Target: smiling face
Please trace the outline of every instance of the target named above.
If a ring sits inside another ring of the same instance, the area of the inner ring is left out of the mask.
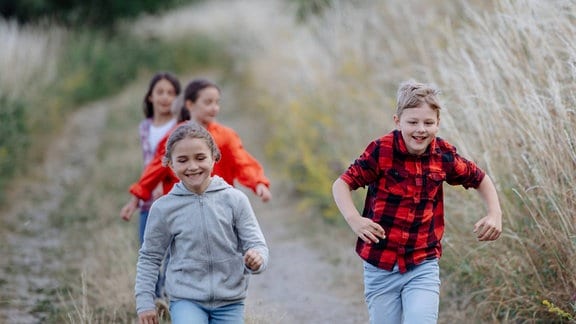
[[[408,108],[403,110],[400,116],[394,114],[394,121],[397,127],[401,132],[408,151],[410,154],[419,155],[423,154],[426,150],[428,146],[435,137],[439,129],[439,121],[438,112],[432,109],[428,104],[425,103],[416,108]]]
[[[186,106],[190,113],[192,119],[196,121],[205,127],[209,124],[215,121],[220,109],[220,91],[217,87],[209,86],[199,91],[197,99],[193,102],[190,100],[186,100]]]
[[[154,116],[165,115],[172,115],[171,107],[173,102],[177,95],[177,92],[174,86],[169,80],[165,79],[160,79],[154,86],[149,96],[148,95],[148,100],[152,105],[154,113]]]
[[[186,137],[174,143],[169,164],[176,176],[180,179],[187,189],[197,194],[202,194],[209,186],[211,179],[211,175],[215,161],[212,153],[205,139],[199,138]]]

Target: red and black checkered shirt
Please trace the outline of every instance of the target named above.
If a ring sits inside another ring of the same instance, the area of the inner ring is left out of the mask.
[[[373,265],[386,270],[391,271],[397,261],[401,273],[411,270],[417,265],[427,259],[440,258],[442,252],[441,241],[444,230],[444,214],[442,185],[444,181],[451,185],[461,185],[467,188],[477,188],[486,174],[477,165],[457,154],[455,147],[440,138],[435,138],[423,155],[417,156],[409,154],[400,131],[396,130],[370,143],[360,157],[341,175],[341,179],[347,183],[351,190],[368,186],[363,215],[380,224],[386,232],[386,238],[377,243],[368,244],[358,239],[356,246],[356,251],[362,259]]]

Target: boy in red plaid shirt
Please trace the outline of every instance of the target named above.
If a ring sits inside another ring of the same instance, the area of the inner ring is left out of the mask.
[[[401,83],[398,91],[397,110],[394,119],[397,129],[371,142],[364,151],[334,183],[332,188],[334,199],[340,211],[351,228],[358,237],[356,251],[363,260],[365,295],[371,323],[437,323],[440,285],[438,261],[441,255],[441,240],[444,232],[443,183],[477,189],[486,205],[488,213],[473,226],[479,241],[492,241],[499,237],[502,230],[501,211],[495,187],[489,176],[474,163],[460,156],[453,145],[438,137],[440,104],[437,99],[438,92],[433,86],[412,81]],[[362,216],[353,203],[351,191],[368,185],[364,208]]]

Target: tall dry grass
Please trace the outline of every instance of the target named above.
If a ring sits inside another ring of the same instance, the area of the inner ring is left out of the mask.
[[[65,36],[65,32],[57,28],[44,28],[40,26],[26,27],[19,25],[15,21],[0,19],[0,42],[2,46],[0,53],[0,95],[14,99],[25,96],[36,89],[53,81],[56,76],[59,48]]]
[[[244,41],[231,44],[248,60],[241,65],[254,94],[253,103],[270,120],[269,155],[276,158],[307,202],[306,207],[321,207],[325,217],[338,217],[330,203],[329,184],[347,164],[359,154],[369,140],[391,129],[395,90],[399,82],[411,78],[437,84],[443,91],[444,108],[442,112],[441,135],[454,143],[462,154],[478,162],[497,183],[504,212],[504,235],[498,242],[483,244],[476,242],[471,233],[474,222],[484,215],[481,201],[474,195],[456,188],[447,190],[447,228],[443,266],[442,319],[448,321],[471,319],[489,321],[573,321],[575,317],[576,265],[575,203],[576,199],[575,102],[575,18],[572,10],[573,1],[466,1],[454,2],[432,1],[374,1],[358,2],[338,1],[320,17],[300,26],[284,14],[280,3],[259,7],[268,21],[246,22],[238,31]]]
[[[232,1],[196,5],[136,23],[133,32],[143,36],[171,37],[199,27],[229,41],[230,50],[238,57],[233,71],[244,78],[246,111],[259,113],[270,121],[260,129],[268,140],[268,154],[301,194],[307,208],[321,208],[325,217],[339,218],[331,202],[329,184],[361,151],[368,141],[391,129],[397,83],[410,78],[435,83],[444,91],[440,135],[454,143],[462,154],[478,162],[497,183],[504,212],[504,235],[498,242],[483,244],[476,242],[470,230],[483,213],[481,201],[472,193],[454,187],[446,190],[447,227],[442,270],[441,322],[570,322],[576,317],[576,227],[576,177],[574,63],[576,59],[574,1],[563,0],[551,1],[427,1],[425,5],[415,0],[365,1],[337,1],[322,15],[299,25],[284,1]],[[111,129],[106,142],[117,155],[102,158],[101,168],[90,177],[108,194],[88,191],[71,200],[85,203],[69,209],[90,206],[96,212],[91,257],[78,267],[85,274],[74,283],[77,311],[70,314],[79,322],[132,318],[132,296],[110,293],[119,286],[131,291],[136,242],[132,227],[118,228],[115,216],[124,199],[125,185],[137,176],[138,147],[130,137],[139,118],[131,103],[111,112]],[[119,176],[112,179],[104,175],[113,168]]]

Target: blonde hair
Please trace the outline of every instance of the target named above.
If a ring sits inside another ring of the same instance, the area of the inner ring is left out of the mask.
[[[177,127],[170,135],[167,141],[165,154],[163,158],[163,163],[166,167],[171,161],[171,157],[175,144],[181,140],[185,138],[195,138],[204,140],[211,152],[213,158],[215,162],[219,161],[221,157],[221,153],[214,140],[210,133],[203,127],[196,122],[193,121],[189,121]]]
[[[421,107],[420,106],[424,104],[428,104],[430,108],[436,111],[439,118],[441,106],[437,97],[441,93],[434,85],[421,83],[412,80],[408,80],[401,83],[397,92],[397,109],[396,114],[399,118],[405,109]]]

